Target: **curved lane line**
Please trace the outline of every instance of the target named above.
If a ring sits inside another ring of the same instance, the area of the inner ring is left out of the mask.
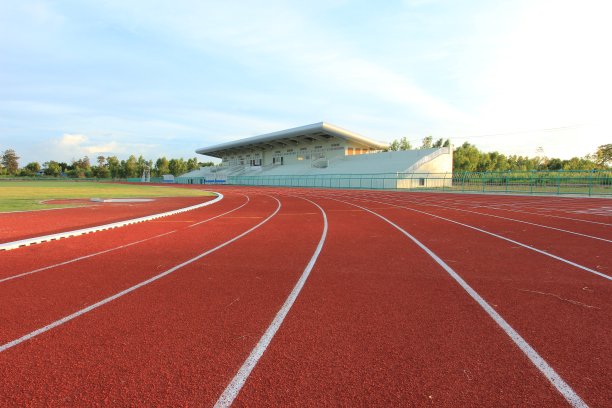
[[[223,243],[190,259],[163,272],[137,284],[84,308],[29,333],[21,337],[4,344],[0,346],[0,353],[15,346],[74,319],[93,310],[125,295],[151,283],[168,275],[183,267],[188,265],[228,245],[243,237],[261,226],[267,222],[277,214],[281,207],[280,201],[271,196],[279,204],[274,212],[262,221],[246,231]]]
[[[608,280],[612,280],[612,277],[566,259],[528,245],[500,235],[466,224],[447,218],[423,211],[403,206],[375,200],[366,200],[368,201],[375,202],[424,214],[436,218],[440,219],[466,227],[498,238],[512,243],[533,251],[547,256],[581,269],[604,278]]]
[[[532,212],[520,210],[504,208],[501,208],[493,206],[484,205],[483,208],[490,208],[496,210],[506,211],[511,212],[521,213],[546,217],[557,218],[569,220],[578,222],[582,222],[603,225],[608,226],[612,226],[612,224],[608,223],[601,222],[583,219],[562,216],[550,214],[545,214],[536,212]]]
[[[317,204],[312,201],[302,197],[298,197],[313,204],[319,209],[322,215],[324,224],[322,234],[316,249],[298,281],[270,325],[260,339],[245,361],[219,398],[213,407],[218,408],[230,407],[237,396],[254,368],[266,350],[291,308],[309,276],[316,262],[324,244],[326,238],[328,227],[327,217],[325,211]]]
[[[197,209],[213,204],[220,201],[224,198],[223,194],[216,192],[212,192],[218,196],[215,199],[199,204],[175,210],[127,220],[98,226],[75,230],[52,234],[4,243],[0,243],[0,251],[5,250],[10,250],[25,246],[68,237],[81,235],[94,232],[121,227],[132,224],[151,220]]]
[[[0,279],[0,283],[1,283],[40,272],[50,269],[93,257],[125,248],[145,242],[171,234],[179,231],[177,229],[151,237],[112,248],[79,257],[66,261],[43,267],[30,271]],[[245,206],[250,200],[249,196],[243,195],[248,199],[245,203],[236,208],[221,214],[196,223],[189,225],[187,228],[199,225],[233,212]]]
[[[500,314],[496,311],[457,273],[432,251],[413,236],[399,226],[383,216],[373,211],[359,205],[331,198],[334,200],[357,207],[374,215],[385,221],[398,230],[416,244],[423,250],[437,263],[466,291],[512,340],[537,368],[562,395],[571,406],[583,408],[588,406],[577,394],[544,359],[537,352],[523,337],[506,322]]]
[[[484,216],[492,217],[525,224],[558,231],[566,233],[584,237],[602,241],[612,243],[612,240],[586,234],[576,232],[559,228],[535,223],[527,221],[510,218],[492,214],[485,213],[464,209],[453,207],[449,207],[441,205],[430,203],[422,203],[413,200],[409,200],[408,204],[437,207],[454,211],[466,212]],[[392,200],[399,203],[406,204],[405,200]],[[393,198],[386,198],[389,199]]]

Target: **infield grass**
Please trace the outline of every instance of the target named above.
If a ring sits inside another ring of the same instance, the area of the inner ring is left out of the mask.
[[[88,182],[52,181],[28,181],[24,182],[14,181],[0,181],[0,212],[23,211],[70,207],[74,205],[58,204],[49,205],[41,202],[47,200],[105,198],[129,198],[209,196],[213,194],[207,191],[185,188],[174,188],[170,186],[154,186]]]

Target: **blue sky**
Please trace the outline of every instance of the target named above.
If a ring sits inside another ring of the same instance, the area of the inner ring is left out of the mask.
[[[449,138],[457,145],[467,140],[484,150],[497,150],[504,153],[534,155],[540,145],[548,156],[568,158],[594,152],[598,145],[612,142],[612,57],[608,47],[612,32],[608,19],[612,7],[605,1],[458,1],[415,0],[378,2],[338,0],[235,2],[130,0],[86,1],[0,1],[0,150],[15,148],[22,162],[54,160],[67,161],[84,156],[143,154],[146,158],[195,156],[195,148],[325,120],[377,140],[388,141],[405,136],[416,144],[426,135]]]

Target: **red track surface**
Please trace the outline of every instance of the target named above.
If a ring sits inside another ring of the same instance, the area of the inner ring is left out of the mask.
[[[158,197],[149,202],[111,203],[89,203],[83,207],[25,212],[0,213],[0,243],[10,242],[35,236],[39,236],[95,226],[164,212],[197,204],[213,199],[214,197]]]
[[[570,406],[562,395],[472,297],[427,253],[386,221],[354,205],[371,209],[411,234],[462,277],[550,366],[588,406],[610,406],[612,375],[611,263],[610,258],[611,220],[606,211],[609,200],[298,189],[216,187],[226,198],[214,205],[160,220],[0,253],[0,397],[0,405],[88,406],[147,405],[212,406],[230,383],[276,315],[313,256],[323,231],[323,209],[329,225],[322,249],[300,294],[233,402],[238,406]],[[1,346],[127,289],[221,245],[255,227],[250,233],[152,282],[10,347]],[[469,227],[475,227],[555,255],[557,259]],[[562,260],[577,264],[601,274],[597,275]]]

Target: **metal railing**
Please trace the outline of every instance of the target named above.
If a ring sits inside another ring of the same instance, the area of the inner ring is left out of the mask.
[[[612,170],[592,170],[588,171],[527,171],[481,172],[429,173],[399,173],[353,174],[297,175],[281,175],[229,176],[226,184],[302,187],[347,188],[368,189],[399,189],[491,193],[550,194],[561,195],[568,194],[594,196],[612,196]]]

